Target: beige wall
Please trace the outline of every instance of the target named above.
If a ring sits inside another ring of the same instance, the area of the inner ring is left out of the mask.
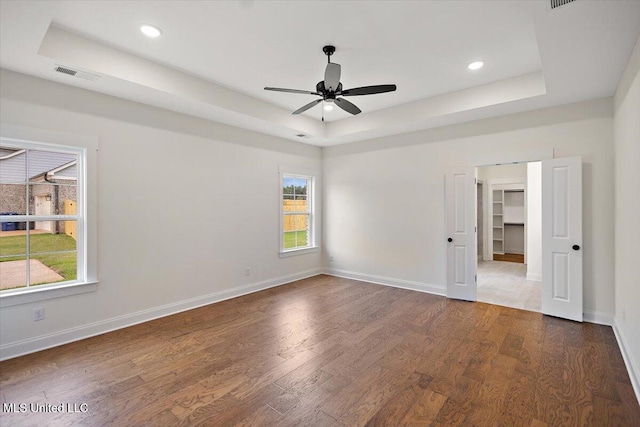
[[[514,115],[324,149],[324,189],[325,252],[333,257],[333,263],[325,259],[325,266],[341,274],[435,292],[444,292],[446,280],[446,257],[444,205],[444,176],[448,168],[469,164],[478,165],[501,162],[508,158],[515,160],[532,160],[536,152],[553,152],[555,157],[582,156],[583,165],[584,237],[584,310],[587,318],[611,322],[614,314],[614,287],[613,160],[613,104],[610,98]]]
[[[293,165],[321,172],[321,152],[319,148],[254,133],[60,84],[2,70],[0,77],[0,118],[2,122],[53,132],[94,136],[99,142],[97,181],[98,290],[91,293],[8,307],[0,308],[0,347],[3,356],[100,332],[241,293],[258,289],[307,274],[316,274],[322,265],[319,252],[283,258],[279,257],[279,165]],[[46,319],[37,323],[31,320],[33,307],[45,307]],[[319,175],[315,183],[321,192],[321,179]],[[317,201],[318,217],[321,213],[321,201]],[[251,268],[250,276],[245,275],[245,268]]]
[[[623,354],[630,370],[630,375],[635,387],[636,394],[640,400],[640,261],[640,193],[638,186],[640,177],[640,38],[632,54],[615,95],[615,116],[614,125],[615,147],[615,269],[616,303],[615,324],[619,339],[623,342]]]

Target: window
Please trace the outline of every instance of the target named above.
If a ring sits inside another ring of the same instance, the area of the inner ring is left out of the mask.
[[[281,245],[280,250],[282,253],[295,251],[314,247],[314,234],[313,201],[314,177],[305,175],[297,175],[285,173],[281,173],[281,203],[280,207],[281,211]]]
[[[8,294],[56,285],[65,285],[86,282],[84,179],[85,149],[37,143],[3,138],[0,142],[0,221],[2,228],[0,232],[0,293]]]

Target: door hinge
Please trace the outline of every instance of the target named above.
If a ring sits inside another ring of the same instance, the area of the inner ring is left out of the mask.
[[[477,284],[477,275],[475,275],[475,281]]]
[[[474,227],[474,232],[478,233],[477,232],[477,226]]]

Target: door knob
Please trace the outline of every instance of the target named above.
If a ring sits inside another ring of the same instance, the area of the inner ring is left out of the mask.
[[[449,237],[447,240],[448,242],[452,242],[453,240],[453,239]]]
[[[579,251],[580,247],[579,245],[574,245],[573,244],[572,249],[577,251],[578,249]]]

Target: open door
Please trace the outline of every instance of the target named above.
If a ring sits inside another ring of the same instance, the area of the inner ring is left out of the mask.
[[[582,165],[580,157],[542,160],[542,310],[543,314],[579,321],[583,321],[582,264]]]
[[[476,225],[476,169],[472,166],[453,169],[447,172],[445,185],[446,209],[447,249],[447,297],[471,301],[476,301],[477,297],[476,266],[477,268]]]

